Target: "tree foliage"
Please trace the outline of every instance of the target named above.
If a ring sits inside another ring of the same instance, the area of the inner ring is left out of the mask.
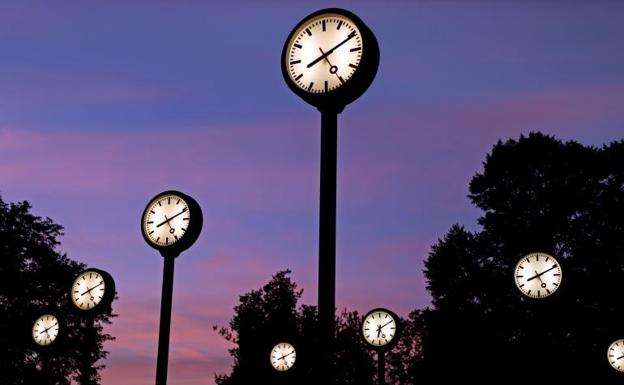
[[[624,337],[624,309],[620,296],[624,273],[624,142],[616,142],[599,149],[572,142],[564,143],[550,136],[534,133],[516,140],[497,143],[485,161],[483,172],[475,176],[470,183],[470,199],[483,213],[479,220],[481,231],[471,232],[456,224],[434,245],[426,263],[426,276],[434,307],[424,313],[423,344],[424,358],[422,375],[431,380],[461,372],[465,380],[499,380],[512,376],[517,381],[562,382],[590,378],[596,383],[612,383],[622,376],[611,368],[607,360],[607,348],[612,341]],[[522,256],[536,250],[557,256],[563,268],[561,288],[551,297],[535,300],[523,297],[513,283],[514,266]],[[450,364],[455,371],[447,371]]]
[[[85,267],[55,250],[59,244],[58,237],[62,235],[62,227],[48,218],[43,219],[30,213],[31,206],[26,202],[6,204],[0,197],[0,384],[24,385],[39,384],[69,384],[81,374],[81,369],[87,366],[81,384],[99,384],[100,378],[97,371],[104,366],[95,363],[108,354],[103,349],[103,343],[114,338],[102,332],[102,324],[110,323],[110,311],[97,317],[94,332],[89,333],[85,320],[74,311],[69,299],[69,290],[76,275]],[[47,312],[54,314],[62,321],[64,327],[60,331],[58,341],[44,348],[36,346],[30,334],[35,318]]]

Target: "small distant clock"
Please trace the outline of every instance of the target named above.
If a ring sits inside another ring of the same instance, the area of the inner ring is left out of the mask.
[[[379,49],[378,44],[371,30],[354,14],[343,9],[331,8],[318,11],[304,18],[293,30],[288,37],[283,49],[282,70],[285,81],[291,90],[311,104],[321,109],[330,107],[340,110],[347,104],[358,98],[369,86],[374,78],[379,64]]]
[[[60,328],[58,319],[54,315],[50,314],[44,314],[37,319],[33,325],[32,332],[32,336],[35,342],[36,343],[41,346],[47,346],[53,343],[57,338],[59,334],[59,328]]]
[[[195,242],[200,234],[203,222],[203,216],[199,204],[191,197],[180,192],[171,190],[163,192],[154,197],[147,205],[142,215],[141,228],[144,239],[150,246],[160,251],[162,255],[170,255],[177,256],[180,252],[185,250]]]
[[[85,312],[94,312],[107,307],[111,304],[115,294],[115,287],[113,279],[107,272],[98,269],[90,268],[80,273],[74,281],[72,285],[70,294],[72,302],[77,308]]]
[[[364,316],[362,324],[362,331],[365,341],[374,348],[379,349],[388,349],[395,345],[400,336],[400,328],[398,316],[389,310],[381,308],[377,308],[370,311]]]
[[[539,252],[535,252],[525,256],[518,262],[514,271],[515,273],[514,277],[516,285],[523,294],[531,298],[544,298],[550,296],[560,287],[562,280],[562,269],[558,261],[552,256],[548,254]]]
[[[624,372],[624,339],[620,339],[613,342],[609,347],[607,353],[608,359],[611,366],[615,369],[621,372]]]
[[[271,364],[276,371],[284,372],[290,369],[294,366],[296,359],[296,351],[292,344],[285,342],[281,342],[276,344],[271,351],[270,358]]]

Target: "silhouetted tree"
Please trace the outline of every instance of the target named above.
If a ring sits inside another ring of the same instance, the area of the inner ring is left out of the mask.
[[[83,269],[84,265],[71,260],[64,254],[60,254],[55,250],[59,244],[57,239],[62,233],[62,227],[56,224],[49,218],[43,219],[30,214],[30,205],[26,202],[6,204],[0,197],[0,384],[23,385],[44,384],[68,384],[79,375],[86,359],[91,368],[83,384],[99,384],[100,378],[97,371],[104,365],[96,366],[96,362],[108,354],[103,349],[103,342],[114,338],[102,332],[102,323],[110,323],[110,311],[98,317],[94,333],[85,333],[84,320],[76,315],[69,301],[69,290],[76,275]],[[36,317],[52,311],[64,324],[57,341],[45,348],[37,347],[31,336],[32,327]]]
[[[441,383],[460,375],[465,382],[522,381],[537,383],[575,383],[591,377],[593,383],[609,384],[624,380],[624,376],[611,368],[607,360],[607,348],[612,341],[624,337],[624,308],[621,296],[624,279],[624,142],[615,142],[601,148],[587,147],[575,142],[563,142],[537,132],[517,140],[499,141],[486,158],[483,171],[471,180],[469,198],[483,213],[479,220],[481,231],[471,232],[456,224],[434,245],[426,263],[426,276],[434,307],[422,312],[419,318],[423,347],[423,360],[414,373],[426,383]],[[513,276],[515,265],[522,256],[537,250],[557,256],[563,270],[561,288],[550,297],[532,300],[525,297],[515,287]]]
[[[252,291],[240,297],[240,302],[235,308],[235,315],[227,327],[220,328],[219,333],[237,346],[229,350],[235,361],[230,375],[216,375],[216,382],[220,385],[265,384],[287,383],[304,385],[313,383],[312,372],[318,338],[316,306],[297,305],[302,293],[288,275],[291,272],[287,270],[276,273],[271,281],[258,290]],[[362,339],[360,331],[361,319],[357,312],[343,311],[336,319],[335,352],[335,372],[337,376],[337,384],[354,385],[373,385],[375,366],[370,350]],[[270,365],[269,354],[272,347],[280,341],[292,342],[297,351],[297,359],[293,368],[285,373],[277,373]]]

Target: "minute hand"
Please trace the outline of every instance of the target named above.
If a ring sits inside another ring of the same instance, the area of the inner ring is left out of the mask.
[[[347,38],[342,41],[319,57],[314,60],[307,65],[307,69],[324,59],[332,53],[338,48],[354,37],[356,34],[355,30],[354,32],[350,33]]]
[[[157,228],[167,223],[176,217],[186,212],[186,209],[183,209],[182,211],[175,215],[160,223],[156,225]]]
[[[527,281],[533,280],[534,279],[546,273],[551,270],[555,269],[558,266],[554,266],[538,274],[527,279]]]

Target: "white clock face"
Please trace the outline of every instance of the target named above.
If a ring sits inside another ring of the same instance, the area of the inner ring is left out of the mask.
[[[365,340],[370,344],[374,346],[381,347],[390,343],[396,335],[397,324],[395,319],[387,312],[380,310],[381,311],[376,311],[366,316],[363,323],[362,330]]]
[[[515,282],[519,290],[528,297],[535,298],[542,298],[550,296],[559,288],[562,278],[562,271],[561,267],[554,257],[544,253],[531,253],[522,258],[515,267]]]
[[[624,372],[624,339],[621,339],[614,342],[609,346],[607,354],[608,354],[608,358],[609,362],[613,368],[621,372]]]
[[[154,244],[160,246],[169,246],[179,241],[184,235],[188,228],[191,219],[188,205],[181,197],[171,194],[166,194],[155,198],[150,204],[143,219],[143,230],[149,240]]]
[[[286,371],[293,367],[296,360],[296,352],[294,347],[289,343],[283,342],[276,345],[272,350],[270,356],[270,361],[273,367],[274,368],[279,371]]]
[[[106,288],[104,278],[97,271],[85,271],[77,277],[73,284],[71,294],[72,301],[79,309],[86,310],[90,310],[99,304],[103,298]]]
[[[325,93],[336,89],[350,79],[357,69],[361,61],[363,49],[362,38],[359,30],[351,20],[341,15],[332,13],[316,16],[305,22],[296,30],[288,44],[287,52],[285,58],[287,71],[291,79],[298,87],[311,93]]]
[[[34,341],[41,346],[45,346],[51,344],[57,337],[59,333],[59,324],[57,318],[53,315],[47,314],[38,318],[35,322],[33,326],[32,333]]]

